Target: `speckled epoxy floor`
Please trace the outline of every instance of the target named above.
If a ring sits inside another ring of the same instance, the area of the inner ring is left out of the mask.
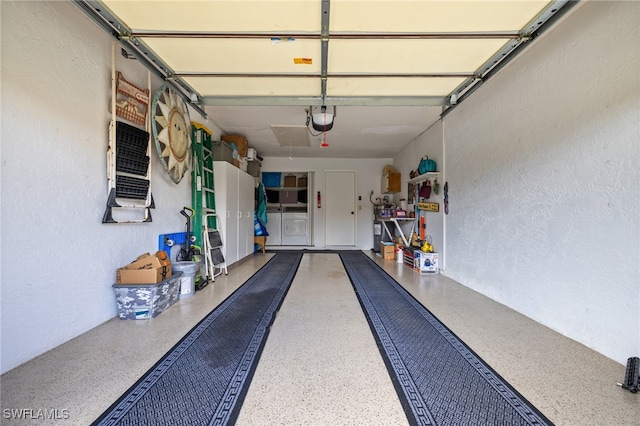
[[[317,424],[334,425],[361,424],[407,424],[390,380],[355,296],[337,255],[318,253],[305,255],[298,273],[275,321],[238,420],[239,425]],[[388,272],[533,404],[558,425],[640,425],[640,395],[621,390],[614,383],[622,379],[625,367],[441,275],[420,276],[407,267],[368,253]],[[151,321],[124,321],[114,319],[0,376],[2,424],[54,424],[87,425],[96,418],[201,319],[263,265],[271,254],[254,256],[189,299],[182,300]],[[5,417],[6,409],[57,409],[60,419],[11,420]]]
[[[407,424],[407,420],[354,291],[338,256],[334,254],[314,254],[304,256],[295,279],[275,320],[238,419],[238,425],[309,425],[332,424],[356,425]]]

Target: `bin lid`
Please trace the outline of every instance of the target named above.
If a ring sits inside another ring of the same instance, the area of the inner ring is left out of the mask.
[[[193,273],[197,272],[197,263],[193,261],[179,261],[175,262],[172,262],[172,269],[175,271],[181,271],[186,274]]]

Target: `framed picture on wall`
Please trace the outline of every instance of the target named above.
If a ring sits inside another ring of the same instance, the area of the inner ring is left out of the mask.
[[[408,189],[407,200],[408,204],[413,204],[414,202],[415,184],[413,183],[408,183]]]

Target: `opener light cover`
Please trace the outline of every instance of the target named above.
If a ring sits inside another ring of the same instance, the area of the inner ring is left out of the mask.
[[[312,113],[312,124],[313,128],[317,131],[327,131],[331,130],[334,120],[334,115],[326,112],[326,107],[323,107],[323,111],[318,113]]]

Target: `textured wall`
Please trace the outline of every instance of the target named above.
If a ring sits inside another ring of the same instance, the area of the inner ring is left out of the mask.
[[[106,225],[101,223],[107,199],[106,156],[110,92],[111,40],[69,2],[18,2],[2,1],[2,10],[2,197],[1,201],[2,373],[48,350],[115,316],[116,308],[112,287],[116,268],[132,260],[140,253],[157,250],[157,234],[184,231],[184,222],[178,211],[190,202],[190,178],[175,186],[164,171],[154,150],[152,154],[152,191],[156,206],[152,211],[153,223]],[[147,73],[137,61],[125,59],[118,54],[118,67],[126,77],[140,85],[146,85]],[[161,82],[153,80],[154,91]],[[192,113],[192,119],[201,119]]]
[[[450,188],[450,213],[447,217],[447,275],[618,361],[640,354],[640,184],[640,123],[640,33],[638,29],[639,2],[589,2],[577,9],[562,25],[535,41],[534,45],[445,118],[446,173]]]

